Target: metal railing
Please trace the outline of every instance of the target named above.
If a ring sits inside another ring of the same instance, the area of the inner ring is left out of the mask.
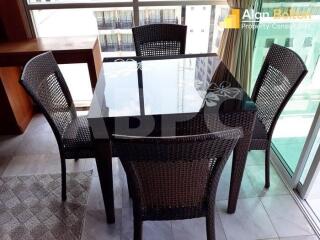
[[[101,44],[101,47],[102,51],[110,52],[121,51],[133,51],[135,50],[134,45],[132,42],[120,42],[118,43],[109,43]]]
[[[108,43],[104,44],[101,44],[101,48],[103,52],[114,52],[119,51],[119,44],[117,43]]]
[[[118,28],[115,26],[117,26],[117,22],[115,21],[107,21],[103,20],[103,21],[98,22],[98,30],[106,30]]]
[[[118,20],[116,26],[118,27],[116,28],[123,29],[130,29],[134,26],[133,21],[133,19],[129,20]]]
[[[135,49],[134,44],[132,43],[125,43],[121,42],[119,46],[120,47],[120,51],[134,51]]]
[[[133,19],[131,20],[107,20],[103,19],[102,21],[97,21],[98,26],[98,30],[104,30],[121,29],[130,29],[132,28],[134,24],[133,23]]]

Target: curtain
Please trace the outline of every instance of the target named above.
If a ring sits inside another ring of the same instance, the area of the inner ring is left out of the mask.
[[[239,28],[241,29],[224,29],[218,53],[221,59],[235,77],[246,91],[249,92],[250,88],[252,63],[254,46],[256,33],[256,29]],[[261,9],[262,0],[228,0],[229,8],[236,8],[240,9],[242,17],[244,9],[255,9],[256,11]]]

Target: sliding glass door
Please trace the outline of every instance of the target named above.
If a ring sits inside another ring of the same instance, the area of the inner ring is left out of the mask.
[[[296,189],[298,193],[304,201],[302,201],[303,205],[308,212],[311,220],[316,228],[320,230],[320,33],[319,29],[320,21],[320,1],[300,1],[285,0],[281,1],[264,1],[262,8],[262,12],[268,12],[270,17],[264,18],[260,21],[257,33],[253,63],[252,82],[252,88],[270,46],[274,43],[287,47],[298,53],[307,66],[308,74],[292,97],[282,113],[274,131],[272,142],[272,148],[276,156],[274,162],[292,188]],[[284,15],[288,13],[289,17],[278,17],[280,13]],[[290,17],[290,14],[300,15],[300,17]]]
[[[270,46],[274,43],[287,47],[298,53],[305,63],[309,72],[291,99],[282,113],[274,132],[272,142],[272,147],[279,160],[279,164],[286,174],[288,179],[292,179],[296,172],[299,160],[302,156],[304,147],[317,111],[320,100],[320,63],[319,59],[320,53],[320,33],[319,29],[320,19],[318,14],[320,14],[320,3],[308,1],[264,1],[262,8],[262,12],[268,12],[270,17],[264,18],[260,21],[256,40],[253,64],[252,87]],[[280,12],[282,16],[291,15],[291,17],[278,17]],[[292,17],[293,12],[301,17]]]

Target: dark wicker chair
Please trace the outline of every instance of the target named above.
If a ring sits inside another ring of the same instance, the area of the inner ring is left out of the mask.
[[[258,109],[256,123],[254,129],[250,150],[265,150],[265,187],[269,189],[270,183],[270,150],[272,134],[278,119],[285,106],[307,73],[306,67],[303,61],[296,53],[289,49],[275,44],[273,44],[268,53],[259,75],[253,91],[252,98],[256,104]]]
[[[207,239],[215,240],[215,217],[214,213],[215,209],[215,198],[217,187],[222,170],[231,152],[235,146],[241,134],[239,128],[225,131],[195,135],[172,137],[144,137],[114,136],[115,148],[119,147],[119,157],[127,175],[128,181],[130,185],[133,202],[134,228],[134,240],[138,240],[142,239],[142,222],[148,220],[175,220],[202,217],[206,217]]]
[[[47,52],[39,55],[31,59],[24,68],[20,82],[44,115],[49,123],[56,138],[59,148],[61,161],[62,183],[62,200],[65,201],[67,197],[66,194],[66,163],[65,159],[91,158],[95,156],[89,128],[86,116],[78,117],[76,111],[71,95],[60,70],[51,52]]]
[[[137,56],[163,56],[185,54],[186,36],[187,26],[183,25],[171,24],[151,24],[132,28],[132,29],[135,46]]]

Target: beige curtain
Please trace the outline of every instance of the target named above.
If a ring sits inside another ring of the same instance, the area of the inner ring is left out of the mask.
[[[239,29],[225,29],[222,36],[220,46],[218,53],[221,59],[246,91],[249,92],[250,88],[251,68],[253,55],[254,43],[255,31],[251,29],[245,29],[241,28]],[[229,8],[237,8],[241,9],[241,16],[242,16],[244,9],[252,9],[255,2],[255,0],[228,0]]]

